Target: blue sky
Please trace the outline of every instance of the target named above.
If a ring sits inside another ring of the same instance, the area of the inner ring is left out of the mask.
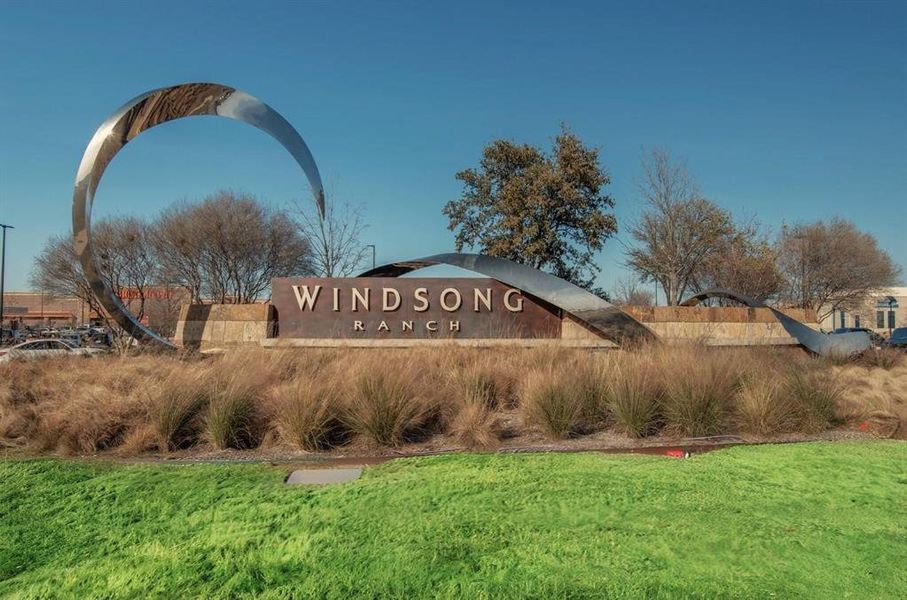
[[[379,263],[451,250],[454,242],[440,208],[461,190],[453,174],[478,162],[483,145],[498,137],[546,145],[564,121],[589,143],[600,147],[622,231],[599,256],[606,288],[622,275],[626,226],[639,214],[639,159],[642,149],[658,144],[685,158],[705,195],[742,217],[755,217],[776,230],[785,222],[844,216],[878,237],[883,248],[907,267],[907,2],[534,3],[520,2],[253,3],[163,2],[137,4],[5,2],[0,9],[0,221],[18,227],[8,237],[7,290],[26,289],[32,260],[48,234],[68,231],[73,179],[86,142],[103,119],[126,100],[148,89],[193,80],[222,82],[256,95],[281,112],[305,137],[335,198],[363,205],[369,225],[364,241],[376,244]],[[125,148],[107,170],[97,197],[95,215],[152,215],[177,199],[195,199],[222,187],[251,192],[278,206],[308,195],[304,176],[276,142],[254,128],[224,120],[190,119],[153,129]]]

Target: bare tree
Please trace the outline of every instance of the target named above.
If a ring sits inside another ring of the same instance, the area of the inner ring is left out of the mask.
[[[205,278],[204,260],[205,244],[197,239],[202,233],[197,225],[196,220],[191,218],[188,205],[178,204],[167,208],[153,223],[149,232],[149,238],[159,257],[161,279],[169,283],[181,286],[187,291],[189,304],[198,304],[203,302],[203,290]]]
[[[158,268],[156,253],[148,240],[148,226],[138,219],[127,217],[103,220],[94,225],[92,237],[102,276],[107,280],[107,284],[127,305],[131,312],[140,320],[145,317],[148,290],[157,282]]]
[[[112,291],[126,303],[131,311],[140,319],[145,315],[147,294],[157,272],[156,256],[146,240],[146,228],[140,221],[133,218],[100,219],[94,226],[92,239],[100,273]],[[72,235],[57,235],[49,238],[35,261],[31,275],[31,285],[56,297],[75,297],[87,304],[91,310],[97,314],[114,334],[114,345],[121,351],[128,347],[130,339],[109,316],[95,296],[83,274],[82,269],[74,250]]]
[[[778,267],[777,251],[755,222],[741,226],[735,226],[735,231],[720,243],[720,249],[705,260],[695,276],[694,290],[701,291],[711,288],[725,288],[740,292],[754,298],[765,301],[778,295],[784,286],[784,279]]]
[[[640,186],[640,192],[648,207],[639,220],[629,231],[638,244],[628,251],[628,265],[645,281],[657,281],[664,289],[668,305],[677,305],[695,283],[695,276],[702,266],[717,253],[735,229],[729,213],[701,196],[684,163],[673,161],[667,151],[655,147],[642,161],[644,179]]]
[[[886,252],[878,247],[876,239],[871,234],[860,232],[852,222],[836,218],[827,223],[821,221],[784,227],[778,241],[779,266],[786,281],[784,297],[793,306],[815,310],[820,321],[840,308],[851,308],[859,304],[869,295],[883,288],[896,284],[900,275],[900,269]]]
[[[269,289],[271,277],[310,274],[312,270],[308,243],[285,212],[267,207],[252,196],[220,191],[195,204],[183,203],[172,206],[155,221],[151,238],[160,258],[162,279],[184,287],[192,302],[245,303],[258,301]]]
[[[88,305],[91,310],[99,314],[103,313],[102,309],[83,274],[73,247],[73,239],[71,234],[67,235],[54,235],[46,240],[41,251],[35,259],[30,277],[30,285],[53,297],[75,297]]]
[[[628,276],[617,281],[613,293],[613,302],[619,305],[636,306],[652,306],[654,298],[653,294],[650,290],[643,288],[637,278]]]
[[[361,241],[361,235],[365,227],[360,210],[346,203],[339,206],[329,198],[325,205],[325,216],[321,217],[310,201],[298,201],[294,203],[293,220],[300,234],[308,241],[313,272],[322,277],[345,277],[355,274],[361,267],[366,258],[367,248]]]

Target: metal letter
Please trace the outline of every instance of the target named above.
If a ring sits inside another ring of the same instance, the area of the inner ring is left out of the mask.
[[[462,301],[461,293],[456,288],[445,288],[440,295],[440,304],[443,310],[450,312],[454,312],[460,308]],[[455,303],[452,305],[448,305],[445,301],[446,296],[452,293],[455,297]]]
[[[419,312],[426,312],[429,308],[429,300],[427,294],[427,288],[421,287],[414,290],[414,298],[421,302],[418,304],[414,304],[414,311]]]
[[[365,288],[364,294],[357,288],[352,288],[352,312],[358,312],[358,306],[360,305],[364,306],[366,312],[370,310],[370,288]]]
[[[400,306],[401,302],[401,298],[400,294],[396,289],[392,288],[382,288],[383,294],[382,310],[388,312],[397,310]],[[393,305],[390,305],[388,300],[390,292],[395,297],[395,301]]]
[[[316,301],[320,293],[321,287],[320,285],[316,285],[313,292],[309,291],[309,286],[301,286],[303,290],[301,295],[299,289],[300,286],[293,285],[292,287],[300,310],[313,310]]]
[[[479,304],[481,299],[481,301],[490,313],[492,310],[492,289],[487,287],[484,296],[479,288],[474,288],[474,312],[480,312]]]
[[[504,295],[504,303],[507,310],[511,312],[522,312],[523,308],[523,300],[521,296],[517,299],[516,304],[511,304],[510,300],[513,295],[520,295],[519,290],[513,289],[509,289]]]

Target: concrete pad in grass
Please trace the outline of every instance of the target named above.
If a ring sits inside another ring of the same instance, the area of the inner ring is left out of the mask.
[[[342,483],[351,481],[357,479],[362,473],[362,468],[326,468],[324,469],[303,469],[292,471],[285,482],[290,485],[318,485]]]

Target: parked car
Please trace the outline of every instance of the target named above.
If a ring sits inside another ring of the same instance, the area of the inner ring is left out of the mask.
[[[59,339],[74,348],[78,348],[83,346],[83,338],[82,334],[74,330],[68,331],[65,330],[60,333]]]
[[[21,330],[12,330],[8,328],[3,328],[0,332],[0,344],[15,344],[25,340],[25,333]]]
[[[10,348],[0,350],[0,363],[22,359],[38,359],[73,355],[92,356],[103,353],[103,350],[95,348],[75,348],[58,339],[40,339],[22,343]]]
[[[901,327],[893,330],[891,335],[888,339],[886,343],[887,346],[904,350],[907,350],[907,327]]]

